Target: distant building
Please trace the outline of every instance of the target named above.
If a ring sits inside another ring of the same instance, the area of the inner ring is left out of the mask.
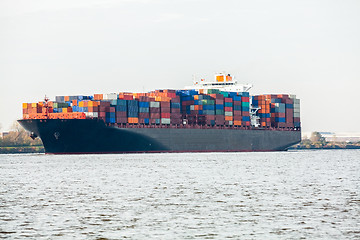
[[[3,138],[8,135],[9,135],[9,132],[1,132],[0,135],[1,138]]]
[[[340,133],[323,132],[319,132],[325,139],[326,141],[331,142],[360,142],[360,133],[344,133],[338,132]]]

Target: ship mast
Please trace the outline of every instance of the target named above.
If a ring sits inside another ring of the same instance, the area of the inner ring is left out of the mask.
[[[49,117],[48,112],[49,114],[48,110],[49,106],[48,103],[49,99],[45,94],[44,102],[45,100],[45,106],[44,104],[45,110],[45,118],[48,119]]]

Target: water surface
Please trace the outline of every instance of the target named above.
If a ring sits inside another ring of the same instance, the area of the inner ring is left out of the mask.
[[[31,238],[38,239],[237,239],[360,239],[360,150],[316,150],[314,151],[301,151],[254,153],[216,153],[103,155],[0,155],[0,237],[11,239]]]

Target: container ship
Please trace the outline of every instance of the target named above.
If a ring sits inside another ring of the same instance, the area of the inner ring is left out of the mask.
[[[106,94],[95,94],[91,96],[56,96],[55,101],[50,101],[45,97],[44,101],[33,103],[23,103],[23,119],[17,121],[30,133],[33,139],[39,137],[42,141],[46,153],[53,154],[119,153],[170,152],[230,152],[253,151],[281,151],[301,141],[300,108],[300,101],[295,95],[279,94],[250,95],[249,90],[252,86],[248,84],[241,84],[229,74],[222,73],[215,74],[214,80],[209,81],[202,80],[194,81],[194,85],[180,90],[165,89],[142,93],[123,92]]]

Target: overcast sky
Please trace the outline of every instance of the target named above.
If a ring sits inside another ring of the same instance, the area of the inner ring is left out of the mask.
[[[56,95],[86,95],[126,91],[138,92],[166,88],[178,89],[191,84],[193,74],[211,77],[214,72],[225,70],[242,82],[255,85],[250,93],[295,93],[301,100],[301,118],[304,131],[360,132],[360,96],[360,0],[236,0],[232,1],[224,0],[91,0],[1,0],[0,6],[0,122],[3,130],[7,130],[15,120],[22,117],[22,102],[36,102],[43,99],[45,94],[53,100]]]

